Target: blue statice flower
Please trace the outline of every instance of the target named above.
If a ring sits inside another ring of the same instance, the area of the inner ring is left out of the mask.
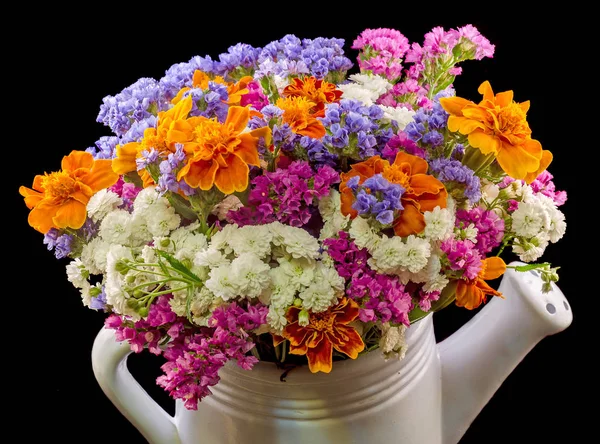
[[[99,140],[95,142],[95,146],[87,148],[86,151],[91,153],[95,159],[111,159],[115,157],[115,153],[116,147],[120,142],[119,138],[115,136],[102,136]]]
[[[184,165],[186,157],[182,144],[176,144],[176,149],[174,153],[170,153],[167,158],[160,163],[159,168],[160,173],[158,183],[156,189],[161,195],[169,191],[176,193],[181,190],[187,195],[194,194],[194,190],[183,180],[177,181],[177,174]]]
[[[199,56],[195,56],[188,62],[174,64],[166,71],[164,76],[159,80],[159,84],[165,98],[169,101],[175,97],[183,87],[192,87],[193,73],[198,70],[208,73],[215,73],[215,66],[218,62],[213,61],[210,56],[203,57]]]
[[[158,151],[153,148],[149,150],[143,150],[140,154],[140,156],[136,158],[136,163],[137,171],[142,170],[153,164],[157,161],[159,156]]]
[[[325,115],[321,120],[327,130],[327,134],[323,138],[323,144],[334,154],[360,161],[379,154],[394,134],[393,123],[382,122],[383,112],[377,105],[365,106],[361,101],[350,99],[344,99],[337,103],[327,104],[325,111]]]
[[[103,100],[99,113],[97,117],[97,121],[103,123],[107,126],[118,136],[124,136],[135,122],[141,122],[151,117],[155,117],[158,112],[169,108],[169,102],[163,93],[163,90],[157,81],[151,78],[142,78],[125,89],[115,96],[106,96]]]
[[[401,185],[391,183],[384,178],[381,174],[377,174],[369,178],[359,185],[359,177],[355,176],[348,180],[347,185],[355,194],[356,199],[352,207],[359,215],[366,216],[372,216],[383,225],[388,225],[392,223],[395,217],[395,212],[403,210],[401,202],[401,197],[405,190]]]
[[[440,97],[447,97],[453,95],[453,90],[449,88],[442,91],[435,96],[431,108],[420,108],[413,117],[413,121],[406,126],[404,130],[408,136],[408,138],[426,150],[431,154],[436,148],[443,147],[445,143],[445,138],[444,133],[446,129],[449,115],[442,107],[439,102]]]
[[[226,119],[229,107],[226,102],[229,96],[227,86],[219,83],[208,81],[208,88],[204,90],[199,88],[190,89],[183,94],[183,98],[190,96],[192,97],[192,108],[188,116],[201,116],[209,118],[216,117],[222,124]]]
[[[223,53],[219,55],[219,61],[214,63],[213,72],[226,78],[231,78],[235,80],[244,75],[252,74],[257,65],[257,63],[261,49],[253,47],[249,44],[239,43],[229,47],[227,53]]]
[[[429,161],[430,170],[439,180],[443,182],[449,192],[456,198],[460,198],[461,194],[471,202],[478,202],[481,198],[481,189],[480,178],[476,176],[472,170],[458,160],[443,158],[437,158]]]
[[[90,300],[90,308],[96,310],[100,310],[105,311],[107,303],[107,299],[105,291],[104,286],[103,286],[100,293],[96,296],[92,296]]]
[[[48,250],[50,251],[54,250],[55,258],[60,259],[67,257],[71,253],[72,249],[73,240],[73,236],[66,234],[61,234],[60,231],[54,228],[52,228],[45,234],[44,238],[43,243],[47,245]]]

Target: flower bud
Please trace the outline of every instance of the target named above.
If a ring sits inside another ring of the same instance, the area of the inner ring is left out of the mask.
[[[307,310],[304,309],[300,311],[298,315],[298,324],[303,327],[307,326],[309,323],[309,314]]]

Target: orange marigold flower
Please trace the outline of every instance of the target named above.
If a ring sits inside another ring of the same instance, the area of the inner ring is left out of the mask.
[[[226,122],[221,123],[216,119],[210,119],[200,116],[176,121],[168,133],[167,138],[171,141],[183,144],[188,159],[186,165],[178,172],[177,180],[184,179],[191,187],[209,190],[214,185],[222,192],[226,194],[244,191],[248,185],[249,165],[259,166],[258,145],[260,136],[265,138],[265,144],[270,144],[270,129],[265,127],[245,132],[251,111],[247,107],[231,106],[228,111]]]
[[[28,217],[28,224],[38,231],[45,234],[52,228],[60,229],[65,228],[80,229],[86,220],[86,207],[91,197],[100,190],[108,187],[117,182],[119,175],[112,171],[110,159],[104,159],[94,160],[91,153],[80,151],[72,151],[69,155],[63,157],[60,171],[49,174],[35,176],[32,189],[21,185],[19,192],[24,198],[26,206],[31,210]]]
[[[315,118],[311,111],[316,105],[316,104],[305,97],[290,97],[286,98],[279,98],[276,103],[276,106],[283,110],[283,121],[289,124],[293,132],[303,135],[318,139],[322,138],[326,133],[323,123]]]
[[[312,111],[314,117],[320,116],[324,116],[324,112],[325,104],[330,103],[338,102],[342,95],[342,91],[337,89],[335,85],[320,79],[311,76],[303,78],[294,78],[290,84],[284,88],[282,95],[285,97],[305,97],[315,104]]]
[[[327,311],[319,313],[310,313],[308,326],[300,326],[298,322],[298,315],[301,309],[293,306],[289,309],[286,315],[288,322],[283,331],[283,338],[290,341],[290,354],[307,356],[310,372],[315,373],[321,371],[328,374],[332,368],[332,356],[333,348],[355,360],[365,346],[361,336],[348,324],[357,318],[359,314],[359,305],[354,301],[347,298],[342,298],[337,305],[330,307]]]
[[[112,167],[114,172],[122,175],[137,170],[136,160],[144,150],[156,149],[160,156],[166,158],[169,153],[175,152],[175,143],[168,138],[169,131],[172,129],[175,123],[186,119],[192,107],[192,98],[188,97],[178,102],[173,108],[166,111],[160,112],[158,116],[157,128],[147,128],[144,132],[144,138],[139,142],[131,142],[124,145],[118,145],[116,149],[116,156],[113,160]],[[144,181],[145,186],[152,182],[150,175],[144,170],[139,172]]]
[[[481,263],[482,267],[476,278],[472,280],[466,280],[462,279],[458,281],[456,291],[456,305],[460,307],[464,307],[470,310],[474,309],[480,306],[482,302],[485,302],[488,295],[503,297],[501,293],[489,286],[485,281],[495,279],[501,276],[506,270],[506,263],[499,257],[493,256],[482,260]]]
[[[484,155],[493,154],[501,167],[508,175],[516,179],[524,179],[529,183],[533,181],[537,175],[547,168],[552,159],[552,154],[548,151],[543,150],[539,141],[531,138],[531,130],[527,121],[527,112],[530,106],[530,102],[517,103],[513,101],[513,91],[507,91],[494,95],[490,82],[486,81],[480,85],[478,92],[483,95],[483,100],[478,104],[459,97],[440,98],[440,104],[450,115],[448,122],[449,130],[467,135],[469,143],[472,147],[479,149]]]
[[[227,82],[222,76],[216,76],[212,78],[206,73],[200,70],[196,70],[193,75],[192,84],[193,88],[196,88],[204,90],[208,89],[210,82],[226,85],[228,88],[228,100],[225,102],[230,105],[239,105],[243,95],[248,93],[247,85],[254,79],[250,76],[243,77],[236,83]],[[184,94],[192,88],[188,87],[184,87],[177,93],[176,97],[171,100],[172,104],[177,104],[182,99]]]
[[[344,215],[350,215],[352,219],[357,216],[357,211],[352,208],[355,199],[352,190],[346,186],[348,180],[355,176],[359,176],[359,184],[363,183],[368,178],[381,173],[384,178],[390,182],[401,185],[405,190],[401,197],[401,202],[404,208],[393,222],[393,226],[395,234],[402,237],[422,232],[425,227],[424,212],[431,211],[437,206],[446,207],[448,194],[442,182],[427,173],[428,165],[424,159],[401,151],[396,156],[394,163],[390,164],[387,160],[374,156],[362,162],[352,165],[350,171],[341,174],[342,181],[340,185],[341,199],[341,210]]]

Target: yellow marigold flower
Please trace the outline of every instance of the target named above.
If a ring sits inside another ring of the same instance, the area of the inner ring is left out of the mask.
[[[216,119],[210,119],[203,117],[193,117],[175,122],[168,135],[169,140],[183,144],[188,158],[186,165],[178,172],[177,180],[184,179],[191,187],[208,190],[215,186],[222,192],[226,194],[244,191],[248,185],[249,165],[259,166],[258,145],[260,136],[265,138],[266,145],[270,144],[270,129],[265,127],[245,132],[250,115],[250,110],[246,107],[230,106],[226,122],[221,123]]]
[[[326,133],[325,126],[310,112],[317,105],[305,97],[290,97],[286,98],[279,98],[276,103],[276,106],[283,110],[283,121],[289,124],[293,132],[303,135],[318,139],[322,138]]]
[[[131,142],[124,145],[118,145],[116,148],[116,158],[113,159],[112,166],[114,172],[123,175],[137,170],[136,160],[144,150],[156,149],[160,156],[166,158],[169,153],[175,152],[174,142],[167,139],[167,135],[176,122],[186,119],[192,107],[192,98],[188,97],[178,102],[173,108],[166,111],[160,112],[158,116],[157,128],[147,128],[144,132],[144,138],[139,142]],[[146,186],[153,181],[145,170],[140,172]]]
[[[457,132],[468,136],[468,141],[471,146],[478,149],[485,155],[493,154],[501,167],[508,175],[516,179],[524,179],[529,183],[550,164],[552,157],[551,152],[543,150],[539,141],[531,138],[531,130],[526,119],[526,115],[530,105],[529,101],[519,103],[513,102],[513,91],[507,91],[494,95],[490,82],[486,81],[480,85],[478,92],[483,95],[483,100],[478,104],[459,97],[440,98],[440,104],[449,114],[448,127],[450,131]]]
[[[32,189],[21,185],[19,192],[24,198],[26,206],[31,210],[28,217],[28,224],[41,233],[46,233],[52,228],[60,229],[65,228],[79,229],[85,224],[87,203],[95,193],[116,183],[119,177],[111,168],[111,159],[94,160],[91,153],[80,151],[72,151],[68,156],[64,156],[61,164],[62,170],[48,174],[35,176]]]

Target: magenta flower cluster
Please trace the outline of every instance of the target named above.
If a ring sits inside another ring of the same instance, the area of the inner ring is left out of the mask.
[[[401,75],[403,67],[402,60],[409,47],[409,41],[403,34],[398,31],[393,29],[380,28],[378,29],[365,29],[354,42],[351,48],[361,50],[361,54],[357,59],[361,70],[371,71],[374,74],[379,74],[391,79],[397,78]]]
[[[266,173],[253,179],[251,185],[252,189],[249,196],[248,205],[237,210],[228,212],[227,219],[241,226],[250,225],[266,224],[276,221],[295,227],[301,227],[307,224],[316,210],[316,203],[322,198],[328,195],[332,186],[340,181],[339,173],[329,166],[323,166],[315,172],[306,161],[294,161],[285,169],[279,168],[275,171]]]
[[[366,249],[359,249],[354,242],[350,240],[347,232],[340,231],[337,238],[326,239],[323,243],[334,262],[337,273],[347,281],[346,290],[347,296],[358,302],[361,307],[359,314],[359,319],[364,322],[379,320],[383,322],[401,323],[408,326],[409,322],[408,314],[414,306],[410,295],[399,281],[398,276],[390,276],[377,273],[369,267],[367,262],[370,256]]]
[[[478,231],[476,238],[475,248],[484,256],[502,243],[505,227],[504,220],[494,212],[480,207],[475,207],[469,210],[457,209],[456,216],[456,226],[460,228],[468,226],[472,223]]]
[[[440,244],[440,249],[445,253],[449,269],[460,272],[462,277],[463,276],[470,280],[476,278],[481,268],[481,261],[482,257],[476,247],[475,243],[467,239],[463,240],[450,238],[444,241]]]

